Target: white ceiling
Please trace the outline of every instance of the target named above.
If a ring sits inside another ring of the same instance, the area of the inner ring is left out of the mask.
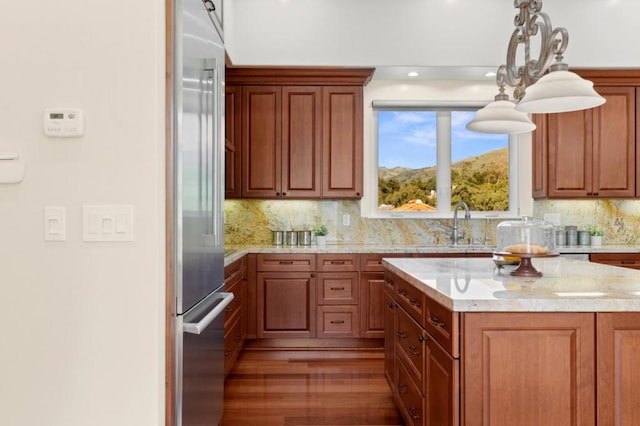
[[[233,64],[247,65],[371,66],[377,68],[375,79],[404,79],[409,68],[419,67],[422,78],[449,79],[482,79],[486,70],[495,70],[505,59],[508,40],[514,29],[513,20],[517,12],[511,0],[226,0],[225,5],[225,42]],[[543,11],[549,14],[553,25],[568,28],[570,39],[565,58],[570,67],[592,68],[597,67],[640,68],[640,31],[635,30],[640,12],[640,0],[544,0]]]

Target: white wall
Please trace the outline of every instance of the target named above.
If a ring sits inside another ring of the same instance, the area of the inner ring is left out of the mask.
[[[4,1],[0,15],[0,151],[17,151],[28,166],[24,182],[14,185],[0,184],[0,285],[2,309],[0,328],[0,424],[25,426],[154,425],[163,424],[164,396],[164,75],[164,2],[155,0],[98,2],[81,0],[57,0],[53,2]],[[135,209],[135,242],[126,243],[84,243],[81,237],[81,207],[83,203],[132,204]],[[51,106],[73,106],[82,108],[86,115],[86,135],[78,139],[49,139],[42,134],[42,109]],[[43,241],[43,206],[67,206],[67,242]]]
[[[497,66],[505,61],[508,40],[513,30],[513,19],[517,12],[511,0],[321,0],[233,0],[233,14],[225,15],[227,34],[226,41],[230,56],[235,64],[382,66]],[[553,25],[568,28],[570,37],[566,60],[572,67],[640,67],[640,56],[636,54],[640,40],[640,32],[636,31],[640,2],[636,0],[544,0],[543,11],[549,14]]]

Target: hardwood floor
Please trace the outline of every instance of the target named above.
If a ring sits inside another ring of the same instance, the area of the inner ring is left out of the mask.
[[[268,351],[245,350],[241,354],[225,383],[225,396],[222,426],[261,425],[405,425],[393,402],[392,395],[384,377],[383,352],[366,350],[276,350]]]

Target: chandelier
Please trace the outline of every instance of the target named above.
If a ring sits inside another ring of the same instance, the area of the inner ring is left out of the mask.
[[[568,32],[564,27],[553,28],[549,16],[542,11],[542,0],[514,0],[514,7],[519,10],[514,20],[515,29],[510,39],[507,51],[506,65],[500,65],[497,71],[496,80],[499,90],[494,102],[477,111],[475,118],[465,126],[470,130],[485,133],[506,133],[515,134],[533,131],[536,127],[526,113],[556,113],[574,111],[592,108],[603,104],[606,100],[593,89],[593,83],[568,70],[568,65],[562,61],[568,42]],[[540,50],[537,58],[531,58],[531,38],[540,35]],[[516,54],[521,46],[524,47],[524,65],[516,65]],[[505,92],[505,85],[513,86],[513,96],[516,103],[509,100],[509,96]]]

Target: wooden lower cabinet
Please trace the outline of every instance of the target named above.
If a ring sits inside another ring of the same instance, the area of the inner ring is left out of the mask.
[[[590,253],[589,258],[590,262],[605,264],[616,266],[624,267],[632,269],[640,269],[640,253]]]
[[[384,296],[384,317],[385,327],[384,331],[385,335],[384,346],[385,353],[384,360],[384,367],[385,377],[390,387],[393,389],[395,381],[394,379],[395,363],[395,309],[397,309],[395,302],[392,295],[392,289],[390,290],[385,289]]]
[[[597,417],[598,425],[640,425],[640,370],[638,366],[638,357],[640,353],[640,313],[597,313]]]
[[[246,257],[232,263],[224,268],[225,290],[234,294],[234,299],[226,308],[224,314],[225,319],[224,332],[224,376],[226,377],[231,370],[236,360],[244,345],[247,335],[247,262]]]
[[[358,306],[339,306],[329,305],[327,306],[317,306],[317,337],[324,338],[349,338],[358,337],[358,333],[359,329],[358,324]]]
[[[463,425],[468,426],[480,425],[503,426],[538,426],[595,425],[595,354],[594,313],[464,313],[463,318],[464,329],[463,334]]]
[[[385,285],[383,272],[360,272],[360,299],[362,299],[360,317],[360,337],[369,338],[384,338],[385,318],[384,295]]]
[[[304,272],[258,272],[257,277],[257,338],[304,337],[316,337],[316,315],[315,311],[316,301],[316,278],[314,273]]]

